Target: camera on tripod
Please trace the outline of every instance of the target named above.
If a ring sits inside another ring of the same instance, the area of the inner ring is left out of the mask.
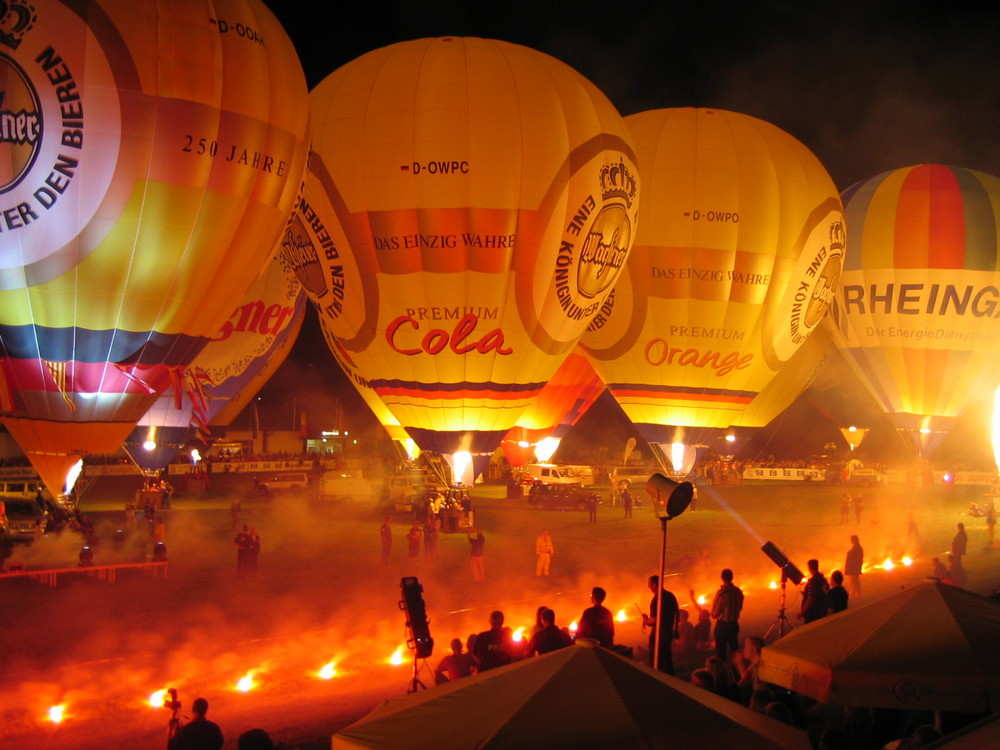
[[[167,690],[167,695],[164,700],[163,706],[173,712],[179,712],[181,708],[181,704],[178,698],[178,693],[177,689],[171,688]]]

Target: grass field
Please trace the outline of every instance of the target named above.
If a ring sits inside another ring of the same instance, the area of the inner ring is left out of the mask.
[[[0,742],[29,740],[48,747],[157,747],[166,715],[140,704],[153,689],[178,686],[187,705],[197,693],[210,698],[213,716],[230,738],[256,724],[309,748],[382,698],[406,691],[410,667],[391,667],[387,660],[405,641],[404,617],[399,608],[401,576],[419,576],[437,647],[431,665],[446,652],[448,640],[486,629],[489,612],[501,608],[512,627],[531,626],[538,605],[553,607],[559,624],[568,624],[588,605],[590,587],[603,585],[612,611],[625,610],[628,620],[618,625],[616,641],[642,649],[646,643],[635,607],[648,608],[647,576],[658,570],[662,528],[647,504],[628,519],[606,499],[592,525],[583,511],[535,511],[523,500],[505,498],[503,486],[481,486],[474,489],[475,525],[486,534],[486,582],[472,582],[466,534],[442,534],[438,559],[408,559],[404,537],[410,519],[394,514],[394,545],[389,565],[381,566],[378,528],[384,510],[370,504],[318,505],[307,497],[247,498],[248,478],[231,476],[200,497],[177,496],[166,516],[171,577],[167,580],[123,573],[114,585],[70,575],[54,590],[21,580],[0,582],[4,603],[0,634],[7,647],[0,654],[4,674]],[[915,489],[893,487],[862,489],[865,509],[860,522],[840,523],[841,488],[822,485],[749,485],[701,486],[697,506],[667,524],[667,586],[689,607],[688,589],[711,599],[722,567],[732,568],[747,597],[741,634],[763,634],[778,612],[777,567],[759,550],[766,540],[774,543],[805,571],[807,558],[816,557],[825,573],[842,566],[851,534],[859,534],[869,565],[893,558],[896,569],[872,568],[863,575],[863,596],[852,607],[921,581],[931,573],[930,557],[945,556],[958,521],[967,522],[969,588],[986,594],[1000,582],[1000,551],[988,550],[985,524],[961,515],[983,488]],[[97,564],[117,559],[110,540],[123,518],[121,509],[136,479],[102,480],[83,501],[106,541],[95,551]],[[244,498],[245,520],[257,528],[263,541],[257,578],[237,583],[229,503],[236,493]],[[15,553],[29,567],[74,563],[81,542],[66,534]],[[535,578],[534,540],[543,528],[549,528],[556,550],[549,578]],[[54,729],[37,718],[60,700],[75,708],[75,716]],[[253,669],[259,686],[246,694],[234,690],[235,681]],[[328,683],[315,678],[315,670],[333,659],[339,676]],[[800,595],[790,585],[787,604],[794,623]],[[906,534],[912,509],[920,539]],[[915,560],[909,568],[898,564],[905,555]]]

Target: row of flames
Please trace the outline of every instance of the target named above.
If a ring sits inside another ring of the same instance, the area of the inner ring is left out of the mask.
[[[257,679],[263,670],[251,669],[233,683],[230,688],[237,692],[247,693],[260,686],[261,682]],[[904,557],[897,561],[888,558],[878,564],[864,566],[863,573],[875,569],[890,571],[899,566],[910,567],[916,562],[911,557]],[[58,724],[73,716],[66,704],[51,706],[48,710],[47,721]],[[341,674],[335,661],[329,661],[314,672],[311,676],[317,679],[327,681]],[[160,709],[166,705],[169,699],[168,689],[164,688],[156,691],[149,695],[147,702],[151,708]],[[401,643],[385,661],[393,667],[402,666],[406,661],[406,645]],[[513,630],[512,637],[515,642],[522,643],[529,628],[522,626]],[[615,619],[620,623],[625,623],[631,619],[624,608],[617,612]],[[709,598],[703,594],[695,597],[699,605],[705,605]],[[777,580],[772,580],[768,585],[768,589],[775,590],[780,586]],[[568,627],[573,634],[577,633],[578,623],[574,620]]]

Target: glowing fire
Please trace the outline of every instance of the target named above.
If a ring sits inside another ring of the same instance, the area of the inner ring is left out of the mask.
[[[903,565],[908,567],[912,565],[914,563],[913,562],[912,558],[908,557],[904,557],[901,561]]]
[[[883,568],[888,571],[894,569],[894,563],[891,558],[887,558],[883,564]]]
[[[58,706],[53,706],[48,709],[48,719],[55,723],[60,723],[63,719],[65,715],[65,705],[56,705]]]
[[[512,636],[513,642],[519,642],[523,639],[524,635],[525,627],[519,627],[513,632]]]
[[[325,680],[329,680],[336,675],[336,664],[332,661],[322,667],[317,673],[318,677]]]
[[[620,609],[615,617],[618,622],[626,622],[627,618],[626,609]]]
[[[705,605],[707,602],[707,597],[704,595],[700,595],[697,597],[697,601],[699,605]]]
[[[403,646],[400,646],[392,655],[388,662],[394,666],[399,666],[403,664]]]
[[[148,701],[150,706],[154,708],[163,708],[167,697],[167,689],[162,689],[150,694]]]
[[[772,580],[769,585],[769,589],[775,590],[779,587],[777,581]]]
[[[236,683],[236,689],[242,692],[249,692],[255,685],[253,677],[253,671],[250,671]]]
[[[576,633],[578,629],[578,624],[576,621],[572,621],[569,626],[569,630],[573,633]]]

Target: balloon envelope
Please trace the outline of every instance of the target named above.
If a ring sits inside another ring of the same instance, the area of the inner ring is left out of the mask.
[[[331,74],[311,93],[313,146],[301,220],[292,242],[306,287],[353,366],[422,448],[448,453],[458,450],[492,451],[576,343],[614,283],[631,246],[639,189],[629,136],[618,113],[604,95],[567,65],[534,50],[500,41],[447,37],[399,43],[368,53]]]
[[[161,3],[150,0],[96,0],[73,2],[34,0],[30,17],[10,11],[11,35],[0,61],[5,94],[0,115],[23,117],[25,138],[0,142],[0,212],[7,224],[0,235],[0,414],[52,491],[59,491],[66,468],[83,453],[113,451],[178,371],[189,365],[241,297],[273,250],[294,202],[306,156],[307,91],[295,50],[274,17],[258,0],[228,0]]]
[[[818,159],[796,139],[770,124],[745,115],[718,110],[684,108],[645,112],[626,118],[635,140],[644,192],[635,246],[616,288],[581,342],[608,389],[650,443],[700,443],[739,421],[741,414],[806,340],[825,313],[838,277],[844,238],[842,208],[836,188]]]
[[[268,265],[267,269],[248,290],[243,300],[197,357],[192,366],[167,394],[161,396],[140,420],[122,446],[140,468],[148,471],[163,469],[198,431],[206,432],[209,424],[227,425],[247,404],[285,360],[302,326],[307,304],[306,296],[295,274],[280,253]]]
[[[576,350],[569,355],[518,419],[516,425],[506,434],[501,445],[509,463],[514,467],[529,462],[539,442],[547,438],[561,440],[591,406],[604,390],[604,385],[587,358],[582,352]]]
[[[917,165],[880,174],[850,187],[843,195],[850,229],[841,288],[836,302],[837,343],[850,365],[880,405],[925,453],[933,449],[919,430],[940,434],[972,401],[991,393],[997,384],[1000,365],[1000,235],[996,229],[1000,212],[1000,179],[975,170],[938,165]]]

